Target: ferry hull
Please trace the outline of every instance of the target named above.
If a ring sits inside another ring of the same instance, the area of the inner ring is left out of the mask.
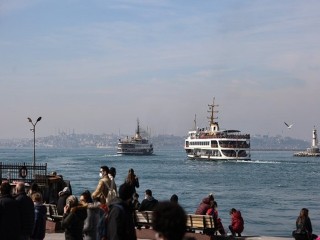
[[[202,155],[202,156],[191,155],[187,155],[188,158],[194,160],[202,160],[219,161],[232,161],[236,160],[245,161],[249,161],[251,160],[250,156],[248,157],[222,157],[210,156],[206,156]]]
[[[131,148],[122,148],[120,145],[117,150],[117,154],[122,155],[152,155],[153,153],[153,148],[154,147],[150,146],[143,148],[134,148],[134,146]]]
[[[134,155],[132,156],[137,155],[151,155],[154,153],[152,152],[119,152],[118,150],[117,154],[120,155]]]

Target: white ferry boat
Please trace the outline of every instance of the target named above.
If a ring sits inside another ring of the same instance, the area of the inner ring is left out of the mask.
[[[318,141],[317,132],[316,128],[314,126],[312,140],[312,144],[310,148],[307,148],[307,151],[305,151],[294,153],[294,156],[303,157],[320,157],[320,150],[318,145]]]
[[[139,120],[137,120],[137,127],[135,136],[130,138],[127,135],[127,137],[123,139],[119,139],[119,141],[117,147],[117,154],[126,155],[152,155],[153,153],[153,144],[149,142],[148,138],[144,138],[140,135],[140,131]]]
[[[187,154],[188,158],[193,159],[221,160],[251,160],[250,149],[250,134],[243,134],[238,130],[220,130],[218,122],[215,121],[216,117],[213,115],[219,111],[215,111],[215,109],[218,105],[214,105],[214,98],[213,100],[213,104],[209,105],[209,111],[210,115],[208,118],[210,123],[209,128],[197,128],[195,119],[195,130],[189,131],[188,136],[185,140],[185,145],[184,147]]]

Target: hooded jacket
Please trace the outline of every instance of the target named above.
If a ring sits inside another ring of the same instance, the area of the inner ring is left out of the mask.
[[[195,213],[195,214],[202,215],[206,215],[207,212],[210,207],[211,207],[210,202],[210,198],[208,197],[204,198],[203,198]]]
[[[237,212],[232,213],[231,218],[231,224],[234,231],[234,232],[239,233],[241,233],[244,229],[244,222],[240,211],[235,211]]]

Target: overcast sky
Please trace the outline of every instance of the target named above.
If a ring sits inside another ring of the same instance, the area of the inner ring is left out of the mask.
[[[208,126],[207,116],[208,104],[216,100],[220,127],[224,129],[239,129],[252,135],[259,134],[280,135],[311,140],[313,126],[320,128],[320,43],[320,1],[286,0],[279,1],[179,0],[94,0],[90,1],[62,0],[0,0],[0,103],[1,115],[0,138],[32,138],[31,125],[26,118],[43,117],[36,127],[36,136],[56,135],[60,132],[134,134],[137,117],[143,127],[148,127],[153,135],[164,134],[185,135],[192,128],[195,114],[199,128]],[[284,121],[295,124],[291,130],[286,129]]]

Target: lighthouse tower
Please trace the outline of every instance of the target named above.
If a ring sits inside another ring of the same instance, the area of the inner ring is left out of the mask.
[[[318,153],[320,152],[319,149],[318,144],[317,131],[315,127],[314,126],[313,132],[312,143],[311,148],[308,148],[307,151],[309,153]]]
[[[318,147],[317,131],[314,126],[313,132],[312,147]]]

